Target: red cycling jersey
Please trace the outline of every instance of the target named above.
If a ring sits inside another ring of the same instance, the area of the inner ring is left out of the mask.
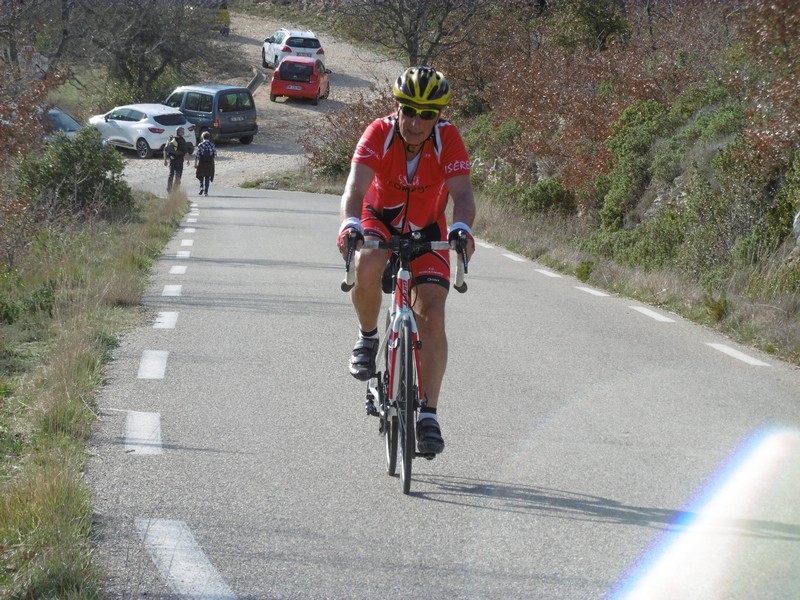
[[[434,127],[431,136],[425,141],[416,161],[406,161],[406,145],[398,133],[396,116],[391,115],[372,122],[364,132],[356,148],[352,161],[369,167],[375,172],[375,176],[364,198],[361,219],[365,235],[387,240],[392,233],[401,234],[424,229],[428,239],[447,239],[445,212],[448,198],[447,179],[460,175],[470,175],[470,165],[468,155],[458,129],[448,120],[439,120]],[[446,250],[424,254],[411,263],[415,283],[435,283],[449,288],[450,271],[449,254]],[[413,176],[408,173],[415,168]]]
[[[419,156],[419,162],[413,177],[409,178],[405,144],[397,131],[397,118],[393,115],[373,121],[364,132],[356,148],[352,161],[365,165],[375,171],[375,177],[364,199],[364,210],[362,220],[376,217],[400,233],[420,230],[435,223],[443,223],[448,197],[446,180],[457,175],[470,175],[470,165],[468,155],[459,131],[449,120],[439,120],[433,130],[431,137],[426,140]]]

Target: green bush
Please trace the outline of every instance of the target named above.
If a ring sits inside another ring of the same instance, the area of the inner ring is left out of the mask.
[[[124,164],[118,152],[111,147],[102,145],[99,133],[94,127],[84,127],[73,140],[60,135],[44,145],[41,152],[29,154],[16,162],[15,181],[21,194],[31,199],[31,207],[43,213],[50,219],[60,218],[66,215],[84,219],[97,217],[107,220],[114,220],[132,216],[134,205],[133,196],[129,187],[122,177]]]
[[[491,115],[485,114],[475,118],[469,128],[462,132],[465,144],[473,160],[479,158],[487,163],[504,156],[506,150],[510,147],[523,131],[515,119],[506,120],[496,126],[492,123]]]
[[[625,217],[648,182],[651,148],[658,136],[663,130],[666,119],[666,112],[663,105],[654,101],[640,101],[622,111],[619,121],[614,127],[614,135],[606,142],[614,158],[614,167],[609,176],[609,190],[604,199],[599,215],[603,228],[610,230],[620,229],[625,221]]]
[[[552,211],[563,214],[573,214],[576,208],[574,194],[564,188],[558,178],[548,178],[533,185],[525,187],[522,193],[522,207],[529,212],[547,212]]]

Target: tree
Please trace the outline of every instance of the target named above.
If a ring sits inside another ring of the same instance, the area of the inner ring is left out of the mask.
[[[96,55],[95,60],[107,68],[112,80],[122,83],[128,96],[127,101],[160,101],[176,82],[196,79],[203,69],[221,64],[230,65],[233,47],[219,43],[214,34],[213,14],[209,9],[197,8],[182,0],[120,0],[110,3],[91,0],[79,0],[85,23],[87,47],[82,54]]]
[[[487,0],[351,0],[339,4],[332,9],[339,26],[343,28],[356,39],[379,45],[392,55],[400,57],[410,65],[430,64],[443,53],[454,52],[458,48],[465,52],[469,50],[465,45],[479,21],[475,18],[482,14],[492,4]]]

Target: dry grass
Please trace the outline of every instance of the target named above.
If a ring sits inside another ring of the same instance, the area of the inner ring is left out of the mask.
[[[33,262],[21,270],[34,290],[49,281],[43,300],[51,300],[48,311],[40,311],[18,327],[13,339],[14,351],[30,355],[27,367],[6,381],[0,420],[3,480],[0,489],[0,548],[3,563],[0,572],[0,598],[98,598],[99,577],[92,567],[89,539],[92,523],[91,497],[82,476],[87,457],[85,443],[91,435],[96,418],[95,393],[104,380],[104,367],[120,334],[138,320],[138,306],[154,260],[173,233],[189,202],[182,191],[164,200],[151,197],[143,200],[141,219],[122,225],[77,227],[66,234],[43,239],[39,255],[32,253]]]
[[[588,232],[578,219],[571,220],[558,216],[527,216],[492,199],[478,197],[478,218],[475,225],[476,233],[488,240],[596,287],[668,310],[698,323],[715,328],[734,339],[800,366],[800,294],[786,290],[786,281],[793,272],[785,276],[791,247],[784,248],[769,265],[736,272],[723,292],[711,293],[700,285],[670,271],[645,271],[621,266],[599,257],[586,254],[579,249]]]

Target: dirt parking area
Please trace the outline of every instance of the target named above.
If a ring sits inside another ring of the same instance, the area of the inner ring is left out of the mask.
[[[229,41],[240,49],[242,60],[252,67],[254,75],[261,73],[265,81],[253,93],[258,113],[259,132],[251,144],[245,146],[236,141],[222,141],[217,144],[218,152],[214,185],[239,186],[244,182],[262,179],[268,180],[271,175],[302,167],[306,158],[297,138],[317,125],[325,114],[339,110],[349,101],[361,93],[366,95],[377,86],[386,87],[402,69],[401,65],[345,43],[320,32],[319,36],[326,51],[326,66],[330,71],[331,95],[314,107],[309,101],[280,99],[271,103],[269,96],[269,84],[273,69],[262,67],[261,52],[263,40],[280,27],[301,28],[295,23],[285,23],[232,13]],[[134,187],[146,187],[142,183],[163,179],[165,194],[167,173],[160,155],[148,160],[139,159],[132,153],[125,152],[125,178]],[[223,82],[246,86],[251,81],[243,79],[230,79]],[[184,180],[191,178],[194,185],[193,170],[188,167],[184,172]]]

